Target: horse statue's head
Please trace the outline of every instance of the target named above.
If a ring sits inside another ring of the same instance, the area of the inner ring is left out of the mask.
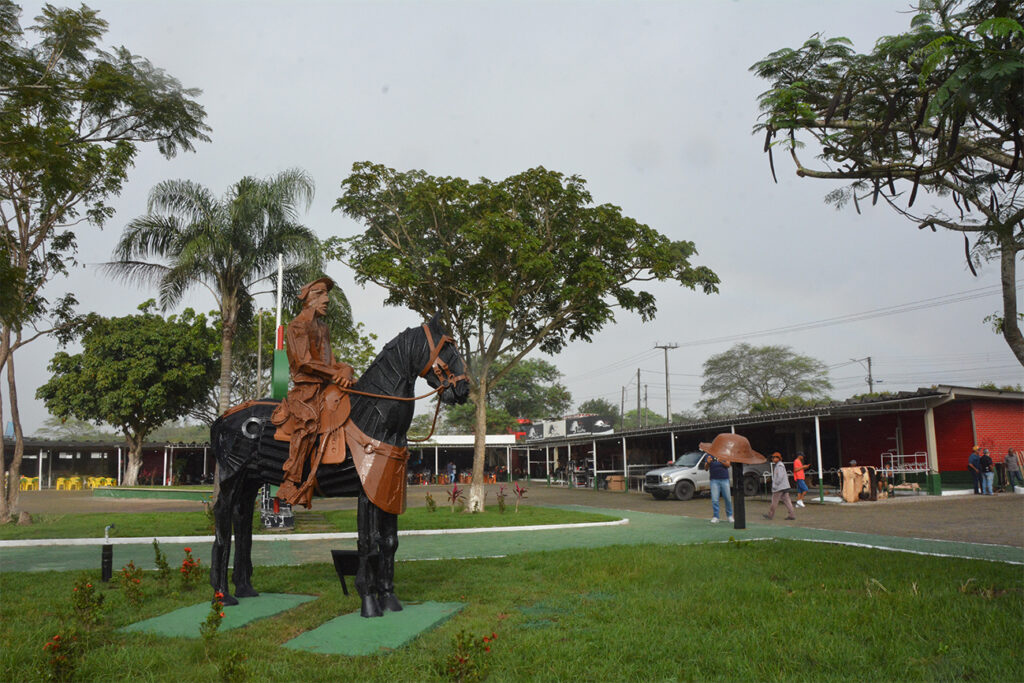
[[[467,401],[469,394],[469,385],[465,363],[454,340],[443,328],[436,313],[428,322],[424,323],[422,327],[427,343],[428,356],[419,375],[424,378],[433,389],[443,388],[440,392],[441,401],[446,404],[461,404]]]

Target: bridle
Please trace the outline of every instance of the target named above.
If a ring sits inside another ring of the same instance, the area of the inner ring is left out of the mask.
[[[459,380],[469,380],[466,374],[455,375],[445,361],[439,357],[446,344],[456,345],[454,339],[445,333],[435,343],[427,322],[422,325],[430,351],[428,359],[423,369],[417,375],[424,378],[432,371],[439,381],[439,386],[427,393],[414,397],[400,397],[366,392],[347,387],[340,387],[343,392],[381,399],[386,399],[400,401],[416,401],[439,394],[449,387],[453,388]],[[441,403],[439,396],[430,432],[424,439],[406,439],[410,442],[421,442],[429,440],[433,435]]]
[[[356,394],[373,398],[410,402],[424,399],[435,395],[450,387],[454,388],[455,384],[461,380],[469,380],[466,374],[455,375],[444,361],[439,356],[445,344],[455,344],[454,339],[445,334],[435,344],[427,324],[422,324],[430,349],[429,358],[423,370],[418,373],[419,377],[424,378],[432,370],[440,382],[439,386],[427,393],[414,397],[402,397],[361,391],[350,387],[338,387],[345,393]]]
[[[468,379],[466,374],[455,376],[445,361],[440,358],[440,353],[446,344],[455,344],[455,339],[444,333],[435,344],[428,324],[424,323],[422,327],[430,348],[430,354],[427,362],[419,376],[424,378],[432,370],[440,383],[439,390],[455,385],[459,380]]]

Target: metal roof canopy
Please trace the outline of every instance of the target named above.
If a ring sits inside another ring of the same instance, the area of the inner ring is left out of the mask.
[[[892,396],[870,398],[840,402],[800,409],[711,418],[694,422],[670,424],[598,435],[561,436],[549,439],[539,439],[517,444],[518,448],[542,448],[633,437],[644,437],[666,435],[682,432],[706,431],[717,428],[738,428],[744,425],[793,422],[807,419],[826,417],[842,418],[875,415],[908,410],[922,410],[959,398],[976,398],[1024,401],[1024,392],[981,389],[946,385],[940,385],[933,388],[921,388],[914,392],[900,392]]]

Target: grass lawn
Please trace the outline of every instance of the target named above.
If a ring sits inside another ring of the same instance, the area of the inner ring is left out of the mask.
[[[313,594],[320,598],[281,615],[219,634],[209,655],[202,641],[118,633],[113,629],[210,598],[206,589],[183,593],[176,585],[161,591],[150,573],[142,580],[146,596],[140,608],[129,607],[120,589],[104,587],[103,625],[79,641],[84,654],[75,661],[74,680],[217,681],[233,661],[250,680],[444,681],[447,661],[460,630],[476,638],[498,634],[489,651],[470,655],[495,681],[798,680],[1024,680],[1019,641],[1024,617],[1024,574],[1019,566],[790,541],[771,541],[683,546],[652,545],[531,553],[491,559],[400,562],[395,573],[399,594],[405,601],[462,601],[468,606],[451,620],[394,653],[354,658],[295,652],[279,645],[337,616],[358,609],[358,597],[344,597],[331,566],[256,567],[258,585],[262,591]],[[70,622],[70,597],[78,572],[16,573],[1,574],[0,667],[6,680],[40,680],[46,668],[44,644]],[[97,572],[88,575],[99,586]]]
[[[112,538],[205,535],[213,534],[211,522],[198,502],[196,511],[163,513],[123,513],[45,514],[36,515],[32,525],[20,526],[13,523],[0,526],[0,540],[54,538],[103,538],[105,525],[113,523]],[[490,506],[481,514],[453,514],[448,507],[440,507],[432,514],[425,508],[409,508],[399,519],[399,530],[538,525],[603,521],[612,521],[619,518],[599,514],[540,507],[521,506],[517,514],[511,506],[502,515],[496,506]],[[338,532],[356,532],[356,511],[325,511],[326,522]],[[262,533],[257,520],[255,528]]]

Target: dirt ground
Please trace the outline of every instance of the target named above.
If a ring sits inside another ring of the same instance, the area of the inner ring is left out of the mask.
[[[778,511],[773,522],[767,522],[760,516],[768,509],[768,502],[757,498],[745,500],[748,523],[764,523],[898,536],[1005,545],[1024,547],[1024,496],[1011,494],[980,496],[970,495],[936,497],[924,495],[904,497],[875,502],[809,504],[805,509],[798,509],[796,522],[783,521],[785,510]],[[540,505],[564,504],[711,519],[710,498],[702,497],[683,502],[672,500],[658,501],[648,494],[569,489],[529,484],[525,503]],[[167,512],[199,509],[200,502],[186,501],[93,497],[90,491],[65,491],[46,490],[21,492],[21,508],[32,514],[57,514],[103,512]],[[409,506],[423,506],[427,491],[441,504],[446,499],[444,486],[413,486],[408,491]],[[313,510],[355,509],[355,499],[314,499]],[[499,486],[488,484],[487,502],[493,505]]]

